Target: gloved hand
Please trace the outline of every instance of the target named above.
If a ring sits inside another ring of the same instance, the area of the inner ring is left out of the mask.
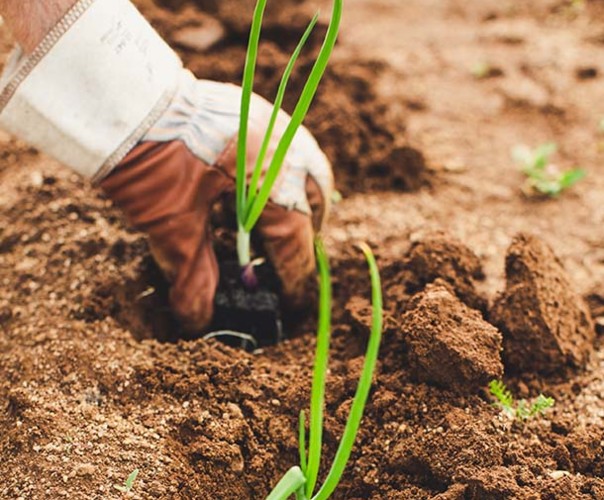
[[[91,177],[125,213],[133,225],[148,234],[153,255],[171,285],[170,298],[172,308],[188,331],[200,331],[211,321],[214,294],[218,283],[218,268],[211,241],[209,222],[211,207],[221,195],[235,189],[236,142],[239,118],[240,89],[236,86],[195,79],[128,0],[80,0],[28,58],[17,50],[0,83],[0,125],[86,176]],[[293,309],[305,304],[305,285],[314,277],[313,237],[327,213],[333,182],[331,166],[308,131],[301,127],[291,147],[268,204],[256,227],[282,284],[284,303]],[[247,151],[248,170],[253,167],[273,106],[256,95],[251,104]],[[278,140],[288,123],[288,115],[280,113],[265,165],[269,164]]]
[[[235,177],[239,105],[241,89],[233,85],[197,80],[185,72],[178,92],[168,109],[142,140],[101,184],[103,189],[125,212],[133,224],[149,235],[150,247],[156,261],[171,284],[170,298],[173,311],[181,318],[187,330],[198,331],[210,322],[213,310],[213,300],[219,277],[210,234],[209,219],[212,206],[223,194],[235,191]],[[256,227],[269,257],[282,284],[283,299],[289,308],[301,308],[307,299],[307,285],[314,280],[314,232],[318,231],[325,215],[332,188],[332,177],[329,163],[308,131],[300,129],[289,152],[269,202]],[[253,96],[247,145],[248,171],[250,175],[272,112],[272,105],[258,96]],[[278,119],[265,165],[269,164],[280,137],[288,123],[288,116],[282,112]]]

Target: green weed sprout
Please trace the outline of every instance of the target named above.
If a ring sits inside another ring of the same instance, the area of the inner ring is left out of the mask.
[[[499,380],[492,380],[489,384],[490,393],[498,400],[495,404],[507,415],[514,420],[525,421],[532,419],[536,416],[541,415],[548,409],[554,406],[555,402],[553,398],[544,396],[542,393],[530,404],[523,399],[516,402],[514,398],[503,382]]]
[[[557,150],[557,145],[554,143],[545,143],[533,150],[525,146],[517,146],[513,151],[512,155],[515,161],[520,164],[522,170],[526,177],[526,182],[523,190],[528,194],[540,194],[551,197],[555,197],[565,190],[571,187],[586,176],[586,172],[580,168],[576,168],[562,171],[555,165],[550,162],[550,158]]]
[[[487,62],[481,61],[476,63],[472,66],[470,71],[473,77],[477,79],[484,79],[488,78],[501,76],[503,74],[501,69],[493,66]]]
[[[251,267],[250,242],[250,234],[270,197],[271,190],[276,180],[288,150],[298,129],[303,122],[326,68],[337,39],[341,18],[343,0],[334,0],[332,15],[323,44],[292,114],[290,121],[279,141],[272,159],[266,171],[261,188],[259,184],[269,144],[292,70],[300,53],[318,20],[318,12],[312,19],[294,51],[284,72],[278,89],[272,113],[252,174],[249,187],[246,182],[246,148],[249,114],[262,21],[267,0],[258,0],[255,9],[249,39],[243,78],[237,156],[236,185],[236,209],[238,228],[237,246],[239,263],[243,267]]]
[[[305,411],[300,412],[299,429],[299,443],[300,465],[292,467],[282,478],[266,500],[285,500],[295,493],[297,500],[324,500],[330,497],[338,485],[349,458],[360,424],[368,397],[378,354],[382,331],[383,315],[381,285],[378,267],[372,252],[366,244],[362,244],[361,248],[368,262],[372,288],[372,325],[363,368],[344,431],[333,462],[324,483],[315,492],[321,457],[325,387],[331,324],[331,299],[332,293],[328,260],[322,243],[317,240],[316,249],[319,272],[319,314],[316,352],[311,393],[308,450],[306,448],[305,423]]]
[[[124,484],[125,485],[114,485],[115,488],[120,491],[124,493],[128,493],[129,492],[133,489],[134,483],[139,473],[139,469],[134,469],[136,470],[132,471],[126,480]]]

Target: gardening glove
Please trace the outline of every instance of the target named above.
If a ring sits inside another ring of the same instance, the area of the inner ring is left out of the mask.
[[[160,38],[128,0],[80,0],[28,58],[17,48],[3,75],[0,97],[0,125],[97,183],[125,213],[132,224],[149,235],[151,252],[170,283],[170,303],[186,330],[199,333],[209,324],[213,311],[213,300],[219,277],[210,234],[209,219],[212,206],[219,198],[235,189],[236,152],[241,90],[237,86],[195,79],[182,65],[177,55]],[[331,166],[310,133],[302,127],[295,138],[256,229],[281,282],[284,306],[296,309],[304,305],[307,297],[306,288],[314,277],[313,239],[327,213],[333,185]],[[255,162],[273,107],[265,100],[255,95],[251,102],[247,149],[248,174]],[[289,117],[280,112],[264,166],[268,165]]]

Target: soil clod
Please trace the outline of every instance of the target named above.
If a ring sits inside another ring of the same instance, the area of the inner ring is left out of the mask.
[[[536,237],[528,234],[519,234],[514,239],[508,250],[506,258],[506,289],[496,300],[490,314],[491,322],[502,331],[504,338],[504,358],[507,370],[515,372],[538,372],[546,374],[563,371],[569,367],[575,368],[584,366],[591,351],[595,334],[594,327],[587,304],[574,290],[572,282],[560,261],[548,245]]]
[[[471,309],[460,301],[443,281],[439,280],[415,297],[408,312],[403,317],[401,327],[408,350],[409,365],[419,380],[436,384],[443,387],[469,392],[485,386],[490,380],[502,377],[503,369],[500,353],[502,340],[501,335],[493,326],[484,321],[479,312]]]
[[[393,265],[386,273],[395,272],[394,277],[388,280],[398,287],[402,286],[406,294],[411,295],[420,291],[428,284],[433,282],[437,279],[441,279],[449,284],[461,301],[470,307],[485,312],[487,308],[487,301],[477,290],[476,283],[484,278],[484,274],[480,260],[476,254],[459,240],[442,232],[434,232],[413,243],[410,249],[401,261]]]

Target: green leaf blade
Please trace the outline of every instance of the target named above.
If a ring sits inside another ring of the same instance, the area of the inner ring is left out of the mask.
[[[372,326],[362,371],[346,425],[345,429],[328,476],[313,500],[327,500],[338,485],[348,461],[358,431],[370,390],[380,347],[383,324],[383,305],[381,283],[378,267],[374,256],[368,245],[362,243],[361,248],[368,262],[371,279],[372,293]]]
[[[516,412],[515,408],[514,399],[511,393],[507,388],[503,381],[499,380],[492,380],[489,384],[489,389],[491,394],[497,399],[496,406],[497,406],[512,416],[514,416]]]
[[[325,386],[331,330],[331,313],[332,293],[329,263],[325,249],[321,240],[317,239],[315,243],[319,276],[319,313],[317,333],[317,341],[311,393],[309,432],[308,465],[305,474],[307,479],[306,490],[306,496],[311,498],[317,479],[320,465],[323,428],[323,411],[325,395]]]
[[[296,466],[294,466],[287,471],[275,487],[266,498],[266,500],[284,500],[288,498],[293,494],[297,493],[304,485],[306,480],[300,468]]]
[[[245,212],[247,207],[246,175],[247,134],[249,122],[249,114],[258,49],[262,23],[267,0],[258,0],[254,11],[248,44],[243,77],[237,150],[236,183],[236,209],[239,226],[243,226]]]
[[[571,187],[575,184],[581,180],[586,177],[587,173],[585,170],[578,168],[566,171],[561,175],[559,179],[559,183],[562,189],[566,189]]]
[[[306,423],[305,414],[304,410],[301,410],[299,416],[299,448],[300,466],[303,473],[306,477],[307,469],[307,459],[306,442],[305,429]]]
[[[250,207],[256,197],[263,166],[273,133],[276,122],[284,100],[285,92],[296,62],[300,54],[315,26],[318,20],[319,14],[317,13],[310,22],[291,57],[281,79],[276,98],[274,102],[273,109],[260,151],[258,155],[250,183],[247,202]]]
[[[271,191],[281,168],[286,155],[298,129],[301,125],[307,113],[324,73],[338,36],[342,10],[342,0],[334,0],[334,5],[330,22],[323,44],[286,129],[279,142],[267,171],[264,181],[245,218],[244,229],[249,232],[254,227],[270,197]]]

